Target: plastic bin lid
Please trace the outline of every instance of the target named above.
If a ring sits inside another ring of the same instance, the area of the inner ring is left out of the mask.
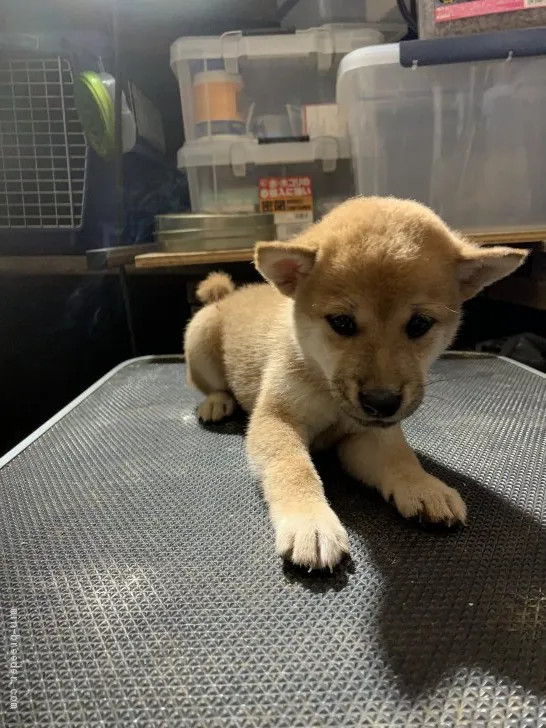
[[[244,56],[251,59],[267,58],[304,57],[314,53],[333,54],[345,54],[360,46],[377,45],[384,41],[384,36],[380,31],[372,28],[359,26],[340,26],[333,25],[297,31],[289,34],[267,35],[244,35],[242,31],[231,31],[216,37],[183,37],[173,43],[170,52],[171,65],[184,61],[200,59],[236,59]]]
[[[305,142],[284,142],[273,144],[260,144],[254,139],[240,138],[236,140],[199,140],[186,142],[178,154],[178,168],[230,166],[234,168],[249,165],[264,165],[310,163],[318,161],[335,163],[339,159],[350,157],[350,147],[348,138],[321,137]]]
[[[336,95],[337,103],[343,113],[346,113],[354,99],[351,83],[352,74],[358,72],[361,83],[364,78],[363,74],[366,69],[383,65],[394,65],[400,63],[400,43],[395,43],[365,48],[361,48],[353,51],[345,56],[340,63],[337,76]]]

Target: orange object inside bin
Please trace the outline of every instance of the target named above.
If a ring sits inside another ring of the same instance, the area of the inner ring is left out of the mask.
[[[193,94],[195,123],[222,121],[241,121],[242,118],[238,110],[238,96],[242,89],[242,82],[239,76],[222,71],[206,71],[196,75],[193,84]]]

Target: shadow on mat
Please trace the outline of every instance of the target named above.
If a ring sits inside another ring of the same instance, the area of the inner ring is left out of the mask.
[[[469,523],[465,528],[445,529],[406,521],[373,490],[345,476],[335,454],[323,453],[315,458],[331,504],[353,537],[358,537],[380,573],[383,595],[378,617],[380,636],[401,689],[411,699],[436,688],[443,676],[451,675],[459,668],[479,668],[520,684],[534,693],[546,695],[546,527],[480,483],[423,458],[424,468],[461,492],[469,508]],[[307,572],[287,563],[284,567],[285,578],[315,593],[341,591],[359,576],[359,565],[349,561],[331,573]],[[241,413],[233,420],[204,426],[207,430],[226,435],[244,435],[247,418]]]
[[[322,457],[317,462],[332,505],[352,535],[361,539],[381,575],[383,595],[378,617],[380,636],[401,689],[411,699],[433,689],[445,675],[451,675],[461,668],[478,668],[517,683],[537,694],[546,694],[546,527],[481,484],[424,459],[425,468],[461,492],[469,507],[469,522],[465,528],[439,530],[405,521],[374,492],[343,475],[335,457]]]

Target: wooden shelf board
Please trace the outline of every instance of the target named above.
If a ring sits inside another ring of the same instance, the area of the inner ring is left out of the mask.
[[[249,262],[253,260],[254,253],[252,248],[247,248],[243,249],[237,249],[180,253],[153,253],[140,255],[135,258],[135,268],[151,268],[200,265],[205,264],[217,264],[237,262]]]

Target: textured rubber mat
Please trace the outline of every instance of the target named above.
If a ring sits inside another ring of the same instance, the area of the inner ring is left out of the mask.
[[[309,575],[283,566],[273,552],[273,537],[257,485],[247,468],[240,421],[206,431],[194,417],[199,395],[186,389],[182,363],[135,361],[125,366],[0,470],[0,517],[3,560],[0,587],[6,659],[0,676],[4,718],[9,726],[192,726],[199,727],[446,726],[546,726],[546,378],[505,361],[485,358],[443,360],[436,366],[425,405],[407,424],[408,437],[433,472],[461,490],[469,505],[469,526],[448,533],[405,522],[372,491],[342,476],[332,456],[323,456],[319,463],[332,503],[349,530],[354,564],[331,575]]]

